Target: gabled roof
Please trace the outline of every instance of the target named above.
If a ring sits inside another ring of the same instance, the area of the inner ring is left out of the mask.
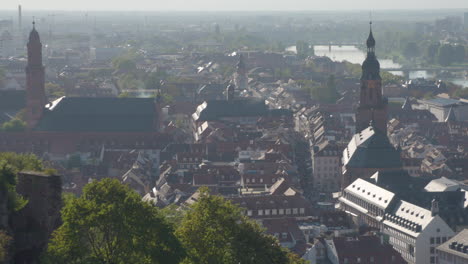
[[[38,131],[60,131],[105,132],[142,132],[153,131],[157,115],[155,103],[153,98],[108,98],[62,97],[47,105],[42,118],[34,129]]]
[[[462,184],[454,180],[449,179],[444,177],[441,177],[441,178],[433,180],[428,184],[425,186],[424,190],[428,192],[439,192],[454,191],[460,188],[461,189],[467,189],[468,191],[468,186]]]
[[[268,108],[264,101],[252,99],[243,98],[241,99],[234,99],[229,101],[225,100],[210,100],[206,101],[197,107],[196,112],[192,116],[195,121],[208,121],[217,120],[221,118],[228,117],[237,117],[258,116],[262,116],[268,113]]]
[[[2,90],[4,91],[0,91],[0,110],[19,110],[25,107],[26,103],[26,94],[25,90]]]
[[[446,252],[451,254],[456,255],[466,260],[468,260],[468,229],[464,229],[461,231],[453,237],[444,243],[437,247],[437,250]]]
[[[391,212],[386,214],[386,219],[384,222],[385,224],[393,227],[399,229],[404,229],[406,233],[407,233],[415,237],[417,237],[421,231],[425,229],[434,218],[432,215],[431,211],[415,205],[411,203],[402,200],[397,203],[395,207]]]
[[[343,153],[343,163],[346,167],[361,168],[398,168],[402,166],[399,152],[391,145],[386,135],[376,130],[371,126],[354,135]]]
[[[387,208],[392,201],[395,196],[395,194],[365,180],[358,178],[351,184],[345,188],[345,192],[351,193],[383,209]]]

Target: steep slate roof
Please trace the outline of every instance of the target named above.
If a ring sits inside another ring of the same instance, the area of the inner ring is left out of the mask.
[[[26,103],[26,91],[24,90],[3,90],[5,91],[0,91],[0,110],[19,110],[25,107]]]
[[[264,115],[268,113],[268,108],[264,101],[257,100],[253,99],[241,98],[243,99],[234,99],[230,101],[224,100],[210,100],[206,101],[197,107],[196,111],[193,115],[194,120],[199,121],[210,121],[217,120],[224,117],[232,117],[255,116],[260,116]]]
[[[458,120],[457,119],[455,115],[453,107],[452,106],[449,110],[449,111],[445,120],[445,122],[449,122],[450,121],[454,122]]]
[[[406,98],[403,105],[402,106],[402,110],[409,111],[413,110],[409,98]]]
[[[42,118],[38,124],[34,129],[38,131],[65,131],[98,132],[145,132],[154,130],[154,126],[157,114],[154,99],[150,98],[87,98],[75,97],[71,98],[63,97],[47,105]]]
[[[343,153],[343,164],[348,167],[359,168],[397,168],[402,166],[399,152],[391,145],[386,135],[376,130],[371,126],[359,133],[354,135],[347,147]]]
[[[425,229],[435,218],[439,218],[439,215],[432,215],[431,211],[408,202],[401,200],[396,205],[391,212],[386,214],[385,217],[384,224],[392,227],[396,229],[404,229],[406,233],[411,235],[416,238],[421,234],[421,231]]]

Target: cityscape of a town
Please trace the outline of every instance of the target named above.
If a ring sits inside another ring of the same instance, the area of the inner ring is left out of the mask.
[[[0,264],[459,264],[468,263],[468,2],[457,0],[372,1],[368,0],[292,1],[239,0],[143,1],[121,2],[78,0],[57,1],[1,0],[0,5]]]

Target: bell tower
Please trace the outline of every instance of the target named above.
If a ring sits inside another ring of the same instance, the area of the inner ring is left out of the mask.
[[[362,67],[361,85],[360,92],[360,101],[356,115],[356,132],[358,133],[367,128],[372,120],[374,124],[374,128],[385,134],[387,133],[387,99],[382,97],[382,86],[380,74],[380,65],[375,54],[375,45],[376,43],[372,31],[372,22],[370,22],[370,32],[366,42],[367,48],[367,55]]]
[[[35,22],[33,22],[33,28],[30,33],[27,45],[28,61],[26,68],[26,90],[26,101],[27,113],[26,113],[28,129],[32,129],[39,121],[42,117],[45,105],[46,105],[47,101],[45,93],[45,75],[44,67],[42,63],[42,46],[39,35],[35,28]]]
[[[246,90],[248,87],[248,79],[247,66],[245,60],[244,54],[241,53],[239,56],[239,60],[237,65],[237,69],[234,80],[237,89],[240,91]]]

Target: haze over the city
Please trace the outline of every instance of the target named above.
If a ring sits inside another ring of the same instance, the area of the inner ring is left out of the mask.
[[[0,0],[0,264],[98,263],[103,264],[236,264],[241,263],[270,264],[451,264],[468,263],[468,0],[151,0]]]
[[[314,10],[355,10],[410,9],[438,9],[442,8],[447,9],[466,8],[468,3],[464,0],[450,0],[446,1],[430,0],[419,0],[407,1],[403,0],[385,1],[359,0],[355,1],[341,0],[320,1],[316,0],[301,0],[281,1],[275,0],[271,1],[267,0],[239,0],[235,1],[203,0],[195,1],[179,0],[167,1],[163,0],[149,1],[142,0],[128,1],[111,1],[107,0],[97,1],[88,0],[78,1],[44,0],[45,1],[27,0],[20,1],[12,0],[9,0],[0,2],[0,9],[11,9],[20,4],[30,9],[51,10],[129,10],[147,11],[213,11],[297,11]]]

